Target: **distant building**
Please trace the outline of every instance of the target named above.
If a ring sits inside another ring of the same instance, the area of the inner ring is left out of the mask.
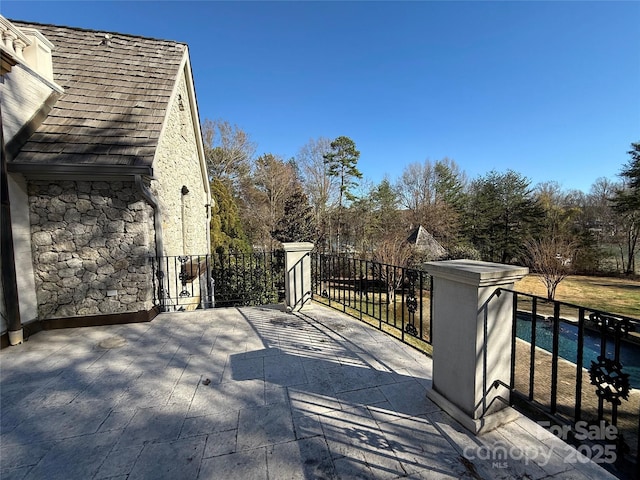
[[[437,260],[446,258],[448,254],[446,250],[422,225],[413,230],[407,239],[407,243],[413,246],[414,249],[419,253],[425,256],[430,260]]]

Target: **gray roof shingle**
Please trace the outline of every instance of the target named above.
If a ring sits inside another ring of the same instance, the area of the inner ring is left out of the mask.
[[[186,48],[186,44],[116,33],[95,31],[69,27],[11,21],[18,27],[29,27],[37,29],[54,45],[53,58],[54,79],[65,91],[44,121],[21,149],[13,162],[48,164],[68,163],[78,164],[151,166],[168,104]],[[110,34],[109,45],[104,44],[105,34]]]

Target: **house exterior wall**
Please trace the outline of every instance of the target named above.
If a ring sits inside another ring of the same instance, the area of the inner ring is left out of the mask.
[[[10,173],[7,177],[8,188],[11,201],[11,214],[13,245],[13,253],[17,274],[16,278],[20,318],[21,324],[28,324],[38,319],[37,300],[33,266],[31,258],[31,234],[29,204],[26,179],[20,174]],[[8,329],[6,318],[7,309],[4,300],[3,288],[0,283],[0,334],[4,334]]]
[[[152,309],[153,272],[150,258],[154,252],[153,211],[132,182],[112,181],[59,181],[33,180],[28,185],[33,262],[38,304],[38,315],[40,319],[60,318],[86,315],[134,312]]]
[[[27,181],[22,174],[10,173],[8,179],[9,195],[11,199],[11,215],[14,252],[17,275],[17,284],[20,319],[23,324],[27,324],[37,320],[38,316],[36,289],[32,259],[31,258],[32,252],[30,218]]]
[[[209,201],[203,182],[202,171],[198,153],[195,129],[200,127],[193,123],[184,70],[177,82],[176,93],[170,106],[164,130],[159,143],[153,166],[155,179],[151,183],[151,190],[158,199],[162,221],[164,250],[164,255],[172,256],[179,255],[197,255],[209,253],[208,232],[209,226],[207,205]],[[182,195],[183,186],[187,187],[189,193]]]
[[[3,119],[2,124],[5,144],[9,142],[16,134],[22,126],[29,122],[54,90],[22,65],[17,65],[4,77],[4,81],[0,85],[0,97],[2,104]]]

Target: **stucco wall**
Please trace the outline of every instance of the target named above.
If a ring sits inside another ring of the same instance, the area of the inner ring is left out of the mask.
[[[2,124],[5,144],[9,142],[24,124],[28,122],[41,107],[53,90],[28,70],[20,65],[16,65],[4,78],[4,84],[0,83],[0,97],[2,104]]]
[[[150,309],[152,305],[152,268],[149,258],[154,252],[153,211],[137,190],[134,182],[31,181],[28,186],[33,259],[38,305],[38,315],[40,319],[88,315],[133,312]]]
[[[8,176],[9,195],[11,200],[11,215],[14,256],[16,267],[16,276],[21,324],[27,324],[38,319],[36,288],[32,260],[31,228],[27,182],[23,175],[11,172]]]
[[[155,180],[151,182],[151,190],[158,199],[162,218],[164,254],[169,256],[206,254],[208,250],[208,233],[209,225],[206,205],[209,201],[203,183],[202,175],[185,78],[183,72],[178,82],[177,93],[170,108],[167,123],[159,144],[153,167]],[[182,195],[183,186],[187,187],[189,193]]]

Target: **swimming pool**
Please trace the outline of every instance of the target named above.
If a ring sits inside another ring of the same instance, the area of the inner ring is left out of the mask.
[[[621,342],[620,357],[623,368],[622,372],[629,374],[630,383],[632,388],[640,388],[640,347],[626,342]],[[561,321],[559,335],[559,356],[573,363],[577,363],[577,347],[578,329],[577,325]],[[592,361],[596,362],[601,350],[601,341],[600,336],[589,330],[584,328],[583,368],[590,369]],[[539,318],[536,323],[536,346],[552,353],[553,329],[553,323]],[[528,342],[531,342],[531,326],[530,313],[518,314],[516,332],[517,337]],[[614,339],[607,340],[606,344],[607,358],[614,359]]]

